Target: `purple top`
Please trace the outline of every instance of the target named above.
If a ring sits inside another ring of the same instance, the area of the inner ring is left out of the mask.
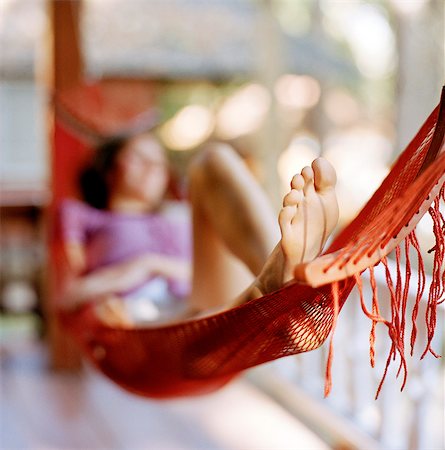
[[[140,214],[120,213],[104,210],[99,210],[79,201],[68,199],[63,201],[60,208],[62,237],[65,241],[85,244],[86,255],[87,273],[108,265],[125,261],[147,253],[155,253],[191,261],[191,235],[190,220],[182,215],[178,218],[173,218],[170,214],[158,213]],[[167,280],[170,293],[178,298],[185,298],[190,292],[190,282],[170,279]]]

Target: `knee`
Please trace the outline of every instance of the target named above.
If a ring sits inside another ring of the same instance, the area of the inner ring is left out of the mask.
[[[194,157],[189,167],[189,176],[192,181],[197,178],[201,179],[202,176],[205,175],[210,177],[217,176],[227,168],[233,166],[234,162],[240,158],[234,149],[228,144],[216,142],[208,144],[198,155]]]
[[[220,142],[213,142],[204,147],[202,154],[209,164],[213,164],[220,165],[225,163],[229,160],[235,158],[239,159],[239,156],[232,146],[226,143]]]

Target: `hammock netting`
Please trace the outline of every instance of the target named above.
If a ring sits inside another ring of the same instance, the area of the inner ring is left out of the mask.
[[[67,128],[73,132],[77,138],[90,143],[95,144],[103,138],[109,136],[129,132],[133,133],[151,128],[157,122],[157,113],[153,105],[155,101],[154,90],[151,84],[142,81],[132,80],[114,80],[104,81],[87,83],[58,92],[54,97],[54,103],[57,119]]]
[[[427,340],[423,356],[429,352],[437,356],[431,347],[436,321],[436,307],[443,300],[444,286],[445,221],[438,207],[444,199],[445,165],[444,139],[445,117],[445,96],[443,91],[441,103],[432,113],[394,165],[390,173],[360,213],[336,238],[323,255],[311,263],[298,266],[295,271],[296,281],[275,292],[216,315],[169,325],[140,328],[114,328],[101,322],[95,314],[94,306],[88,304],[72,313],[60,311],[60,319],[87,357],[101,372],[123,388],[139,395],[157,398],[202,394],[217,389],[246,369],[279,358],[313,350],[321,346],[333,331],[337,316],[355,285],[359,288],[363,310],[371,321],[371,365],[374,361],[373,344],[376,324],[381,323],[387,327],[391,345],[382,382],[390,362],[398,355],[403,376],[402,389],[406,380],[405,343],[406,310],[411,271],[410,254],[416,255],[420,281],[412,314],[411,348],[416,340],[416,323],[420,301],[427,301],[426,317]],[[417,223],[427,211],[432,216],[436,242],[431,286],[425,286],[425,273],[415,229]],[[373,268],[378,263],[384,264],[391,300],[391,318],[381,317]],[[373,296],[369,310],[364,300],[361,274],[368,269]],[[326,374],[326,395],[331,387],[332,336]],[[392,250],[395,254],[398,269],[396,274],[389,272],[386,257]],[[403,254],[405,265],[402,273],[401,259]]]

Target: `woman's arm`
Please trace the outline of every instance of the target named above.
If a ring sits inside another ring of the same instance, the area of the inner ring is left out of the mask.
[[[190,265],[188,261],[156,254],[145,254],[124,262],[98,269],[87,275],[81,275],[85,268],[85,252],[82,244],[70,243],[65,246],[70,272],[67,282],[65,304],[72,307],[95,298],[100,298],[129,290],[146,280],[149,276],[160,275],[177,280],[187,280],[190,276]]]

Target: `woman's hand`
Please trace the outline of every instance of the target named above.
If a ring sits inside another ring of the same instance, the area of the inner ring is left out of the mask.
[[[153,275],[159,275],[171,279],[182,281],[188,281],[191,276],[191,266],[190,262],[185,260],[174,257],[157,254],[147,255],[147,266]]]
[[[68,278],[66,283],[64,303],[66,307],[75,307],[85,302],[100,300],[106,297],[128,291],[141,284],[154,275],[159,275],[171,279],[184,281],[189,279],[191,273],[190,262],[179,259],[158,254],[151,254],[142,255],[127,261],[98,269],[86,275],[80,275],[72,272]]]

